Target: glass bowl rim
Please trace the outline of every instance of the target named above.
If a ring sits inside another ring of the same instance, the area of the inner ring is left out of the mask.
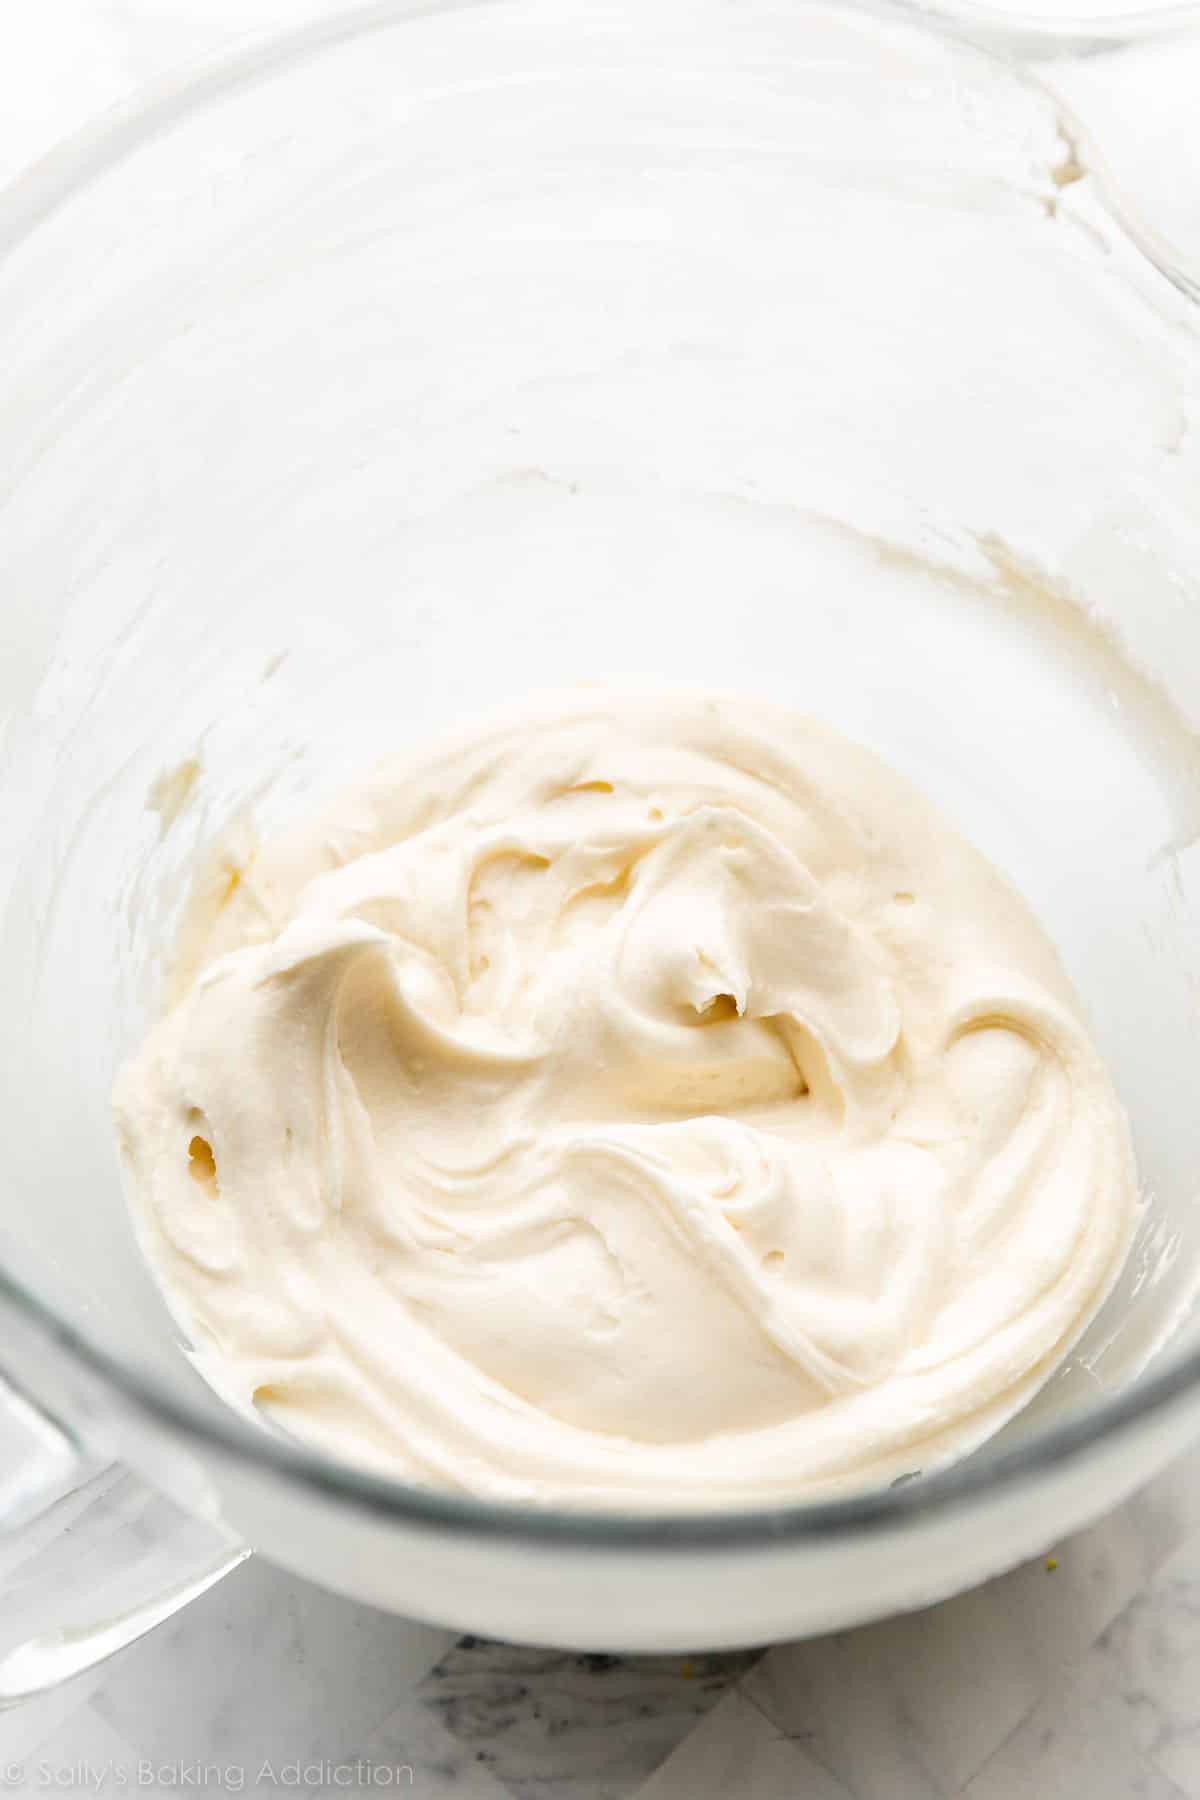
[[[1200,0],[1158,0],[1157,4],[1128,7],[1107,14],[1083,8],[1050,16],[997,4],[990,0],[892,0],[892,4],[912,18],[979,47],[1045,58],[1084,56],[1179,36],[1200,27]]]

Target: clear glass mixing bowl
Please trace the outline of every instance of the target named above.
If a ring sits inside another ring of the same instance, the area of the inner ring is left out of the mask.
[[[55,1681],[152,1623],[256,1545],[285,1565],[382,1605],[509,1637],[600,1647],[717,1646],[824,1629],[933,1599],[1012,1563],[1095,1515],[1149,1475],[1200,1425],[1200,1358],[1188,1311],[1200,1266],[1196,833],[1200,827],[1197,344],[1191,305],[1112,218],[1050,97],[1002,64],[890,17],[810,4],[504,0],[490,6],[377,7],[211,66],[73,141],[0,199],[0,565],[3,569],[4,847],[0,1357],[5,1373],[0,1698]],[[629,675],[722,685],[785,700],[870,743],[920,784],[1019,884],[1061,948],[1133,1119],[1147,1201],[1122,1285],[1055,1381],[1001,1439],[952,1470],[844,1501],[722,1515],[596,1517],[490,1506],[358,1474],[239,1422],[193,1374],[128,1230],[108,1116],[112,1071],[153,1015],[174,920],[199,850],[246,810],[266,830],[364,762],[502,698],[543,686]]]

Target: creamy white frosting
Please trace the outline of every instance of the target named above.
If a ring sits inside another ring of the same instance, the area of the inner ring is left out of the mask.
[[[743,698],[584,688],[533,702],[420,757],[383,765],[202,894],[182,946],[175,1002],[117,1081],[115,1108],[143,1242],[208,1376],[226,1397],[345,1457],[481,1495],[640,1506],[715,1506],[882,1482],[961,1453],[998,1428],[1046,1379],[1096,1311],[1120,1268],[1135,1223],[1136,1183],[1126,1119],[1053,948],[1008,882],[880,759],[822,726]]]

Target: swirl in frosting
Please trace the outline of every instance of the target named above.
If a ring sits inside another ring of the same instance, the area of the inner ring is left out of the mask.
[[[1130,1245],[1137,1189],[1126,1119],[1053,948],[1008,882],[880,759],[817,723],[726,696],[585,689],[536,702],[420,757],[387,764],[251,857],[183,954],[177,1000],[118,1079],[115,1105],[141,1237],[206,1374],[225,1396],[342,1457],[422,1482],[503,1498],[639,1507],[719,1506],[873,1485],[962,1453],[993,1432],[1043,1384],[1103,1301]]]

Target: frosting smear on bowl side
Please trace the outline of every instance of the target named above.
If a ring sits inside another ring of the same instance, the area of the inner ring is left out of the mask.
[[[1012,887],[895,772],[827,727],[753,701],[708,695],[586,689],[539,700],[416,757],[385,764],[256,853],[185,941],[174,1004],[118,1078],[114,1103],[138,1226],[156,1273],[218,1391],[337,1455],[419,1481],[498,1498],[627,1507],[713,1507],[871,1486],[963,1453],[1000,1427],[1044,1382],[1096,1312],[1118,1273],[1135,1225],[1136,1179],[1126,1118],[1052,946]]]

